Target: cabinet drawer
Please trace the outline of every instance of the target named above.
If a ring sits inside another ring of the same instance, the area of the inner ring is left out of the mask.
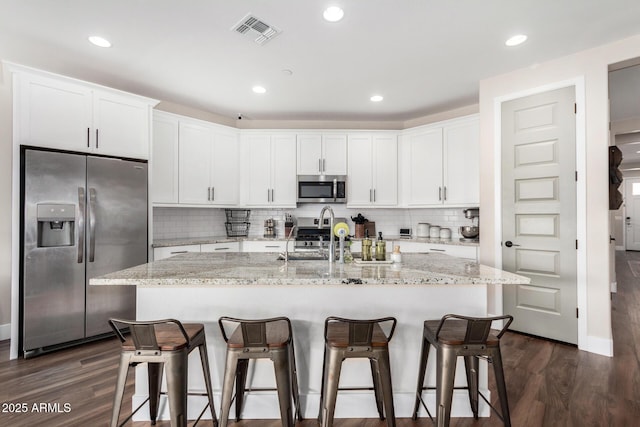
[[[177,254],[191,252],[201,252],[200,245],[183,245],[179,246],[175,246],[154,248],[154,261],[156,261],[167,258]]]
[[[285,250],[286,241],[242,241],[242,252],[280,252]],[[293,248],[293,242],[290,241],[289,245],[289,249],[292,250]]]
[[[201,243],[200,247],[201,252],[240,252],[240,242],[226,242],[224,243],[202,244]]]

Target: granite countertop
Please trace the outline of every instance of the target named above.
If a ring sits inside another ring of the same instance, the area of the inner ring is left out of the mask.
[[[257,236],[239,237],[212,236],[210,237],[199,237],[176,239],[168,239],[154,240],[152,247],[154,248],[189,245],[236,242],[248,240],[251,241],[285,241],[285,237],[279,238],[266,238]],[[397,236],[384,236],[385,240],[392,241],[396,244],[401,244],[401,242],[411,242],[435,244],[466,246],[479,246],[479,242],[475,241],[461,241],[459,238],[445,239],[419,238],[415,237],[409,238]],[[352,241],[361,241],[361,238],[352,238]]]
[[[90,285],[189,286],[226,285],[339,285],[343,284],[386,285],[497,284],[527,284],[530,280],[525,277],[506,272],[471,261],[436,253],[422,254],[403,254],[403,262],[399,264],[380,264],[364,265],[355,263],[335,264],[331,267],[327,261],[278,261],[276,253],[184,253],[169,258],[101,276],[90,280]]]

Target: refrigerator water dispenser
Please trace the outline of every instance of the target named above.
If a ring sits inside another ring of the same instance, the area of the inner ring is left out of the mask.
[[[37,231],[37,247],[49,247],[70,246],[74,245],[75,213],[76,206],[73,204],[37,204],[37,220],[38,224]]]

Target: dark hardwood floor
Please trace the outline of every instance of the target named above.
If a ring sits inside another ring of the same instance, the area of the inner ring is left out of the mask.
[[[627,261],[640,261],[640,252],[617,253],[618,292],[612,296],[612,323],[614,338],[614,357],[610,358],[580,351],[576,347],[539,339],[514,333],[507,333],[503,339],[503,354],[513,426],[576,426],[618,426],[623,427],[640,425],[640,277],[634,277]],[[119,354],[119,344],[114,340],[104,340],[32,359],[8,361],[9,342],[0,342],[0,426],[105,426],[109,423],[112,397]],[[501,421],[494,415],[483,419],[460,418],[452,420],[453,427],[478,427],[501,426]],[[342,419],[335,422],[335,427],[383,427],[387,424],[376,419]],[[279,427],[279,420],[247,420],[232,425],[239,427]],[[427,418],[414,422],[409,419],[398,419],[397,427],[424,427],[433,425]],[[126,392],[123,414],[130,411],[130,398],[133,392],[132,374]],[[299,423],[299,427],[316,427],[316,420],[309,419]],[[495,400],[497,394],[490,374],[490,387]],[[16,412],[16,405],[26,405],[26,412]],[[130,423],[133,427],[148,427],[150,423]],[[170,422],[157,422],[158,427],[168,427]],[[199,425],[211,427],[212,423],[203,421]]]

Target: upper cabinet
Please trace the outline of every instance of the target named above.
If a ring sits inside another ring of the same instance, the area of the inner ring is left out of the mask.
[[[154,114],[154,130],[152,164],[152,201],[157,204],[173,204],[229,207],[238,205],[239,183],[239,147],[237,133],[233,129],[198,120],[157,111]]]
[[[398,171],[398,155],[397,138],[395,134],[379,133],[355,133],[348,136],[348,207],[369,207],[396,206],[398,199],[397,195]]]
[[[346,175],[347,171],[347,138],[346,134],[301,134],[297,135],[297,171],[298,175]]]
[[[249,133],[242,136],[243,164],[244,170],[242,174],[243,182],[242,186],[243,204],[249,207],[269,207],[296,208],[296,134]]]
[[[401,149],[402,193],[403,205],[408,207],[463,206],[477,206],[479,202],[479,122],[477,116],[470,116],[464,118],[427,126],[408,132],[402,136]]]
[[[151,110],[157,101],[80,81],[35,70],[28,70],[18,67],[14,72],[16,135],[18,144],[45,147],[130,158],[147,159],[149,155],[151,120]]]

